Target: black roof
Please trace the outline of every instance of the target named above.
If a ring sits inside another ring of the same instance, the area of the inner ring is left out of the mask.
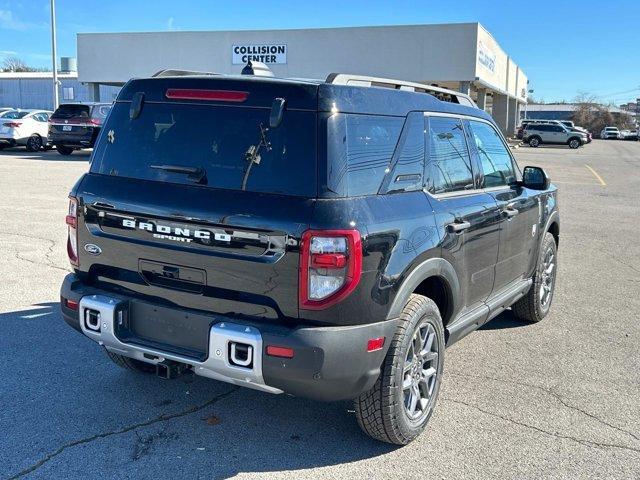
[[[430,94],[376,87],[349,86],[326,83],[320,80],[294,79],[240,75],[204,75],[202,76],[184,76],[132,79],[123,87],[116,101],[131,101],[135,93],[144,91],[145,101],[167,102],[166,91],[170,88],[195,89],[215,89],[241,91],[248,91],[249,95],[243,105],[270,108],[275,97],[286,97],[288,109],[367,114],[398,116],[405,116],[412,111],[426,111],[466,115],[477,117],[492,121],[491,117],[481,109],[439,100]],[[179,100],[180,103],[203,103],[203,101]],[[229,104],[225,102],[207,101],[212,104]]]

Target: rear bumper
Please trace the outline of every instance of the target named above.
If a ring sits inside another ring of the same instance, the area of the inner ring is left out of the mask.
[[[77,136],[69,136],[62,134],[49,133],[49,141],[54,145],[88,148],[93,147],[95,138],[93,135]]]
[[[380,373],[380,368],[396,329],[398,319],[366,325],[339,327],[286,327],[211,314],[208,332],[208,350],[201,359],[168,352],[162,345],[141,344],[135,340],[122,341],[117,335],[118,312],[127,309],[131,298],[94,289],[83,284],[75,274],[66,277],[61,289],[61,308],[64,320],[72,327],[113,352],[150,363],[174,361],[190,365],[195,374],[272,393],[287,393],[303,397],[326,401],[352,399],[372,387]],[[234,342],[241,342],[252,347],[254,353],[252,368],[242,368],[230,363],[229,345]],[[81,319],[86,308],[101,312],[100,331],[91,330]],[[290,348],[295,352],[293,358],[267,356],[266,349],[269,345]],[[366,352],[368,339],[386,337],[384,347],[378,351]],[[65,299],[80,303],[79,310],[73,310],[66,305]]]

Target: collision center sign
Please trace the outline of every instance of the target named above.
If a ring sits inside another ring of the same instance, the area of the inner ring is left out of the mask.
[[[287,44],[262,44],[258,45],[252,44],[247,44],[243,45],[232,45],[232,64],[246,64],[249,60],[261,62],[268,64],[287,64]]]

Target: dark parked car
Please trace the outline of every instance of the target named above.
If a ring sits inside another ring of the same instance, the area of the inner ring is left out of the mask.
[[[325,82],[239,76],[178,76],[130,80],[120,92],[94,150],[89,172],[80,178],[70,193],[67,252],[73,268],[61,287],[61,311],[66,323],[104,348],[110,359],[122,368],[169,378],[188,372],[270,393],[285,393],[327,401],[353,399],[356,417],[364,432],[379,440],[405,445],[418,436],[432,415],[444,373],[445,349],[508,308],[524,322],[538,322],[548,314],[554,294],[559,226],[556,189],[540,167],[525,167],[522,173],[491,116],[450,92],[445,103],[429,93],[429,87],[381,79],[352,87],[344,75],[330,75]]]
[[[112,105],[105,103],[73,103],[71,104],[63,104],[58,107],[50,118],[48,139],[62,155],[69,155],[75,150],[83,148],[93,148],[103,123]]]

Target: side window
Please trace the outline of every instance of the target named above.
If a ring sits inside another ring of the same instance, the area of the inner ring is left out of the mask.
[[[356,196],[377,194],[389,167],[405,118],[370,115],[342,114],[335,114],[330,117],[327,125],[327,154],[329,161],[327,179],[327,187],[340,195],[351,196]]]
[[[430,192],[436,194],[468,189],[472,189],[474,185],[471,163],[461,119],[434,116],[428,119],[428,140],[429,156],[426,170],[427,176],[426,183]]]
[[[423,177],[425,153],[425,121],[423,112],[412,112],[407,117],[395,156],[393,170],[390,175],[386,192],[411,191],[423,189]]]
[[[502,140],[499,135],[493,127],[487,123],[475,121],[469,121],[470,128],[478,153],[484,176],[484,188],[488,188],[506,185],[510,184],[516,180],[512,159]]]

